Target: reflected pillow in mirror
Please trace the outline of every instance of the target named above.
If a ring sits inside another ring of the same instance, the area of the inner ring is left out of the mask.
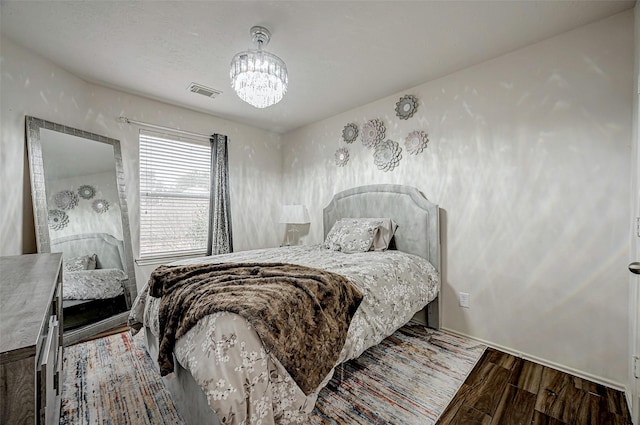
[[[364,252],[372,250],[386,250],[397,226],[393,220],[386,218],[343,218],[335,223],[327,236],[324,244],[325,248],[347,253]]]
[[[70,259],[64,259],[64,271],[75,271],[92,270],[96,269],[97,257],[96,253],[91,255],[87,255],[69,258]]]

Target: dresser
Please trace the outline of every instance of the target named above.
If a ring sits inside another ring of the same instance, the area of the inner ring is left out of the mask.
[[[59,423],[62,380],[63,373],[62,292],[62,254],[33,254],[0,258],[0,424],[12,424],[47,425]]]

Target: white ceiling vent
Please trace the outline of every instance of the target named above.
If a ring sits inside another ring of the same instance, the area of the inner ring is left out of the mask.
[[[194,93],[203,95],[212,98],[214,98],[223,93],[222,92],[222,91],[207,87],[200,84],[195,83],[191,83],[188,88],[188,90]]]

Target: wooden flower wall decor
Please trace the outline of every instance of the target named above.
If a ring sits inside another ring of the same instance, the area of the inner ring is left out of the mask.
[[[373,150],[373,159],[377,168],[386,172],[394,170],[399,164],[402,157],[402,148],[398,142],[389,139],[385,140],[386,134],[386,128],[384,123],[380,118],[375,118],[364,123],[360,130],[360,138],[364,147]],[[404,146],[409,155],[417,155],[423,152],[429,141],[427,133],[421,130],[416,130],[409,133],[404,140]],[[402,120],[407,120],[415,115],[418,107],[418,99],[412,95],[404,95],[396,102],[395,111],[398,118]],[[353,143],[358,136],[358,126],[354,123],[347,123],[342,130],[342,140],[348,144]],[[339,148],[335,153],[335,162],[337,166],[342,167],[346,165],[349,160],[349,150],[345,148]]]
[[[379,169],[385,171],[391,171],[398,166],[402,157],[401,153],[402,149],[397,142],[390,140],[386,140],[386,141],[378,143],[375,148],[374,157],[374,162]]]
[[[349,159],[349,152],[347,148],[339,148],[335,153],[335,162],[337,166],[342,167],[343,167],[348,163]]]
[[[69,210],[75,208],[78,204],[79,199],[78,195],[74,192],[69,190],[64,190],[55,194],[54,198],[54,202],[57,207],[61,210]]]
[[[386,130],[383,122],[379,119],[372,119],[363,125],[361,138],[364,146],[370,149],[375,148],[377,144],[384,140]]]
[[[107,200],[101,199],[97,199],[92,202],[92,209],[96,212],[100,214],[105,213],[109,208],[109,204]]]
[[[48,224],[51,229],[55,231],[62,230],[67,226],[69,222],[69,218],[65,211],[64,211],[58,209],[48,210]]]
[[[427,146],[428,140],[428,136],[426,132],[417,130],[410,133],[405,139],[405,147],[408,153],[412,155],[416,155],[422,152]]]
[[[90,200],[94,197],[96,193],[96,189],[91,185],[81,185],[78,189],[78,193],[80,197],[86,200]]]
[[[345,126],[343,130],[342,135],[344,141],[349,144],[353,142],[357,139],[358,133],[358,127],[355,123],[350,123],[346,125]]]
[[[418,101],[416,97],[411,95],[406,95],[401,97],[397,103],[395,108],[396,114],[400,119],[406,120],[414,115],[417,109],[418,105]]]

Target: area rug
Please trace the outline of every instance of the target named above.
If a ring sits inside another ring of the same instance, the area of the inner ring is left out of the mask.
[[[317,425],[367,424],[428,425],[435,423],[481,356],[486,347],[446,332],[429,329],[419,325],[410,324],[403,327],[379,345],[368,350],[357,359],[347,362],[342,368],[338,368],[328,386],[321,391],[317,404],[310,418],[310,424]],[[166,424],[179,425],[184,423],[139,336],[131,337],[128,331],[65,348],[65,377],[60,425],[145,425]]]
[[[366,351],[358,358],[345,363],[342,368],[338,368],[328,386],[322,389],[310,422],[315,425],[334,424],[355,424],[432,425],[436,422],[483,353],[486,347],[446,332],[429,329],[419,325],[410,324],[403,327],[378,345]]]
[[[140,337],[132,337],[128,331],[87,342],[65,347],[64,370],[65,378],[63,387],[60,425],[179,425],[184,423],[176,409],[171,396],[145,348]]]

